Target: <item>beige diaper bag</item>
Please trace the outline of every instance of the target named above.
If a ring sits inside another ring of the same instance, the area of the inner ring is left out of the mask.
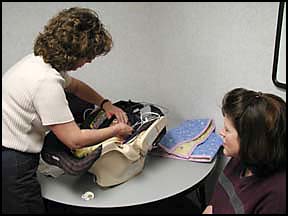
[[[157,147],[159,142],[166,132],[167,119],[159,108],[151,104],[146,104],[130,101],[120,101],[114,104],[124,110],[128,117],[129,123],[133,129],[133,133],[124,140],[117,137],[113,137],[102,142],[91,146],[75,150],[68,149],[52,132],[46,135],[41,153],[42,159],[49,164],[57,166],[63,169],[66,174],[75,175],[81,175],[88,172],[95,175],[97,184],[103,187],[108,187],[120,184],[128,180],[143,171],[145,164],[145,160],[150,150]],[[115,116],[108,119],[105,114],[104,110],[97,108],[93,109],[89,108],[89,111],[84,110],[83,120],[80,127],[84,129],[98,129],[110,126],[115,120]],[[78,104],[74,105],[77,109]]]
[[[146,157],[149,151],[152,149],[160,134],[165,128],[167,124],[167,119],[163,116],[153,122],[149,127],[127,142],[123,144],[123,141],[116,137],[111,138],[104,141],[96,145],[75,150],[74,155],[81,158],[87,156],[91,152],[92,152],[100,146],[98,145],[102,145],[102,151],[100,156],[93,164],[88,171],[89,172],[96,176],[96,180],[97,184],[103,187],[113,186],[125,182],[141,172],[144,168],[145,162]]]

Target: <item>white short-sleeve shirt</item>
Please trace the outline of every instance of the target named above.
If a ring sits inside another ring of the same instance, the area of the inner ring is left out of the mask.
[[[45,134],[48,130],[47,125],[57,124],[70,122],[74,120],[73,116],[69,108],[67,99],[65,95],[64,88],[69,85],[71,78],[67,73],[59,73],[48,64],[43,61],[42,57],[29,54],[7,71],[2,78],[2,144],[3,146],[25,152],[37,153],[41,151],[43,144]]]

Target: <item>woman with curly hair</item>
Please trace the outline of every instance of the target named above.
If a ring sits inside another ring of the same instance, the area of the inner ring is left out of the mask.
[[[224,142],[223,146],[224,148],[223,152],[225,156],[231,157],[223,172],[220,175],[215,190],[214,194],[208,206],[203,213],[208,214],[286,214],[286,102],[281,98],[273,94],[258,92],[241,88],[237,88],[228,92],[224,97],[222,103],[222,111],[224,118],[224,127],[221,132]]]
[[[127,123],[127,117],[125,112],[113,104],[83,82],[68,75],[67,72],[75,70],[99,56],[105,55],[112,49],[112,40],[111,36],[99,19],[95,11],[87,8],[73,7],[60,12],[48,22],[43,31],[36,39],[34,46],[34,53],[25,57],[6,72],[2,78],[2,135],[2,213],[44,213],[45,209],[41,195],[41,189],[36,177],[36,173],[43,144],[45,133],[50,130],[70,149],[77,149],[97,143],[114,136],[125,137],[132,133],[132,129]],[[65,95],[65,91],[71,93],[88,102],[96,105],[104,109],[108,117],[116,116],[118,123],[106,128],[94,130],[80,129],[76,123],[68,105]]]

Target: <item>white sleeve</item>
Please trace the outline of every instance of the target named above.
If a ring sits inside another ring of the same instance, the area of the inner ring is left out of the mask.
[[[62,84],[63,83],[63,79],[59,77],[51,77],[44,80],[39,86],[36,92],[36,94],[33,100],[34,106],[42,122],[43,126],[62,123],[66,123],[74,120],[74,118],[69,107]]]
[[[64,81],[64,88],[68,87],[70,85],[72,78],[71,76],[66,73],[68,72],[64,72],[62,73],[61,74],[61,75],[64,79],[65,83]]]

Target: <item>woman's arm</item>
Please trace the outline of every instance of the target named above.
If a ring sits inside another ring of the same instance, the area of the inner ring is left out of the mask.
[[[85,83],[75,78],[71,77],[71,79],[70,83],[65,89],[66,92],[72,93],[78,97],[90,103],[100,106],[101,103],[104,99],[100,94],[95,91],[95,90]]]
[[[93,89],[85,83],[79,80],[72,77],[71,76],[71,81],[69,85],[65,88],[66,91],[72,93],[82,99],[90,103],[95,104],[100,107],[105,98],[98,93]],[[108,101],[104,103],[102,108],[104,109],[106,113],[108,118],[110,118],[114,114],[119,122],[127,123],[128,119],[126,113],[121,109],[115,106],[109,101]]]
[[[112,137],[117,136],[124,137],[130,135],[132,132],[132,128],[124,123],[119,123],[109,127],[101,129],[80,129],[76,123],[74,121],[66,123],[51,125],[48,126],[50,130],[54,133],[61,142],[71,149],[76,149],[81,148],[95,144]]]

